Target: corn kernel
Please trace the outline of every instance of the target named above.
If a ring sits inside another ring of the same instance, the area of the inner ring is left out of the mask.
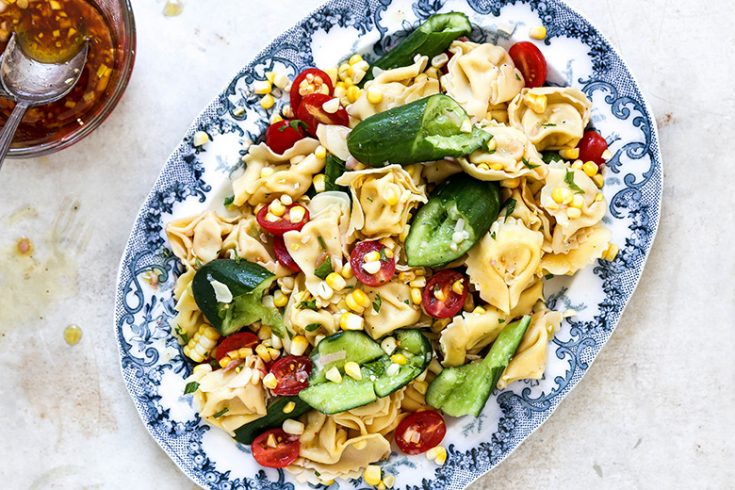
[[[303,423],[297,420],[290,419],[286,419],[282,424],[282,428],[283,432],[292,435],[298,436],[304,434],[305,427]]]
[[[325,174],[318,174],[314,176],[312,180],[314,188],[317,193],[320,193],[325,191]]]
[[[392,474],[386,473],[383,477],[382,482],[385,486],[387,488],[392,488],[395,484],[396,478]]]
[[[267,80],[262,81],[255,81],[252,86],[255,93],[259,95],[264,95],[269,94],[272,90],[272,86],[271,81]]]
[[[421,289],[417,288],[411,288],[410,293],[412,302],[416,305],[418,305],[422,303],[422,293]]]
[[[370,299],[365,292],[359,289],[355,289],[351,294],[358,304],[364,308],[370,307],[371,303]]]
[[[576,219],[580,217],[581,217],[582,213],[580,209],[575,207],[571,207],[567,209],[567,215],[569,219]]]
[[[267,94],[261,99],[260,103],[261,107],[267,110],[272,108],[275,104],[275,100],[273,96],[269,94]]]
[[[350,361],[345,363],[344,370],[345,370],[345,374],[352,378],[356,380],[362,380],[362,374],[359,366],[356,362]]]
[[[441,446],[437,446],[430,449],[425,453],[427,458],[434,461],[438,465],[443,465],[446,461],[447,457],[447,453],[445,448]]]
[[[237,350],[239,359],[244,359],[248,357],[253,354],[253,352],[251,348],[244,347]]]
[[[526,105],[532,109],[532,111],[538,114],[542,114],[546,111],[548,103],[548,99],[546,95],[538,95],[531,93],[527,93],[524,98]]]
[[[365,483],[372,486],[376,486],[381,483],[382,469],[377,465],[368,465],[365,470],[363,476]]]
[[[364,261],[367,262],[376,262],[380,260],[380,253],[377,251],[371,251],[364,256]]]
[[[568,149],[567,147],[567,149],[563,149],[559,151],[559,155],[564,159],[570,161],[574,161],[578,159],[579,157],[580,152],[579,148]]]
[[[383,252],[386,257],[390,259],[394,257],[394,251],[390,248],[386,248]]]
[[[580,160],[576,160],[572,163],[571,167],[574,169],[582,170],[584,161],[583,163],[581,160]]]
[[[363,57],[359,54],[355,54],[351,56],[348,62],[350,65],[354,65],[362,61],[363,61]]]
[[[491,169],[497,171],[502,171],[504,168],[503,164],[499,163],[494,163],[490,165],[490,167]]]
[[[262,326],[258,331],[258,336],[260,340],[270,339],[272,336],[272,328],[269,326]]]
[[[320,145],[315,149],[314,153],[317,158],[321,159],[325,159],[327,155],[327,151],[325,147]]]
[[[585,203],[584,198],[584,196],[580,194],[575,194],[572,200],[571,205],[571,206],[575,208],[581,209],[583,208]]]
[[[586,175],[590,177],[594,177],[598,173],[599,169],[596,163],[591,161],[590,161],[583,163],[582,169]]]
[[[464,292],[464,287],[463,280],[459,279],[452,284],[452,291],[461,296]]]
[[[486,313],[486,309],[481,306],[477,306],[472,312],[475,314],[481,315]]]
[[[594,181],[598,188],[602,189],[604,187],[605,181],[603,175],[598,173],[598,174],[593,176],[592,179]]]
[[[537,26],[530,29],[530,37],[537,40],[543,40],[546,38],[547,34],[547,30],[545,26]]]
[[[610,242],[608,246],[608,247],[603,254],[603,259],[604,259],[608,261],[614,261],[617,256],[619,252],[619,247],[615,244],[611,242]]]
[[[371,262],[366,262],[361,265],[362,269],[369,274],[375,274],[379,272],[381,268],[381,264],[380,261],[375,261]]]
[[[207,133],[203,131],[198,131],[194,133],[193,138],[193,145],[196,147],[200,147],[204,145],[209,142],[209,137]]]
[[[482,171],[489,171],[490,169],[489,165],[488,165],[485,163],[479,163],[481,164],[477,165],[478,169]]]
[[[281,350],[274,348],[268,348],[268,352],[271,360],[272,361],[279,358],[281,354]]]
[[[282,204],[280,200],[275,200],[271,202],[269,206],[268,211],[274,215],[280,217],[284,215],[286,211],[286,207]]]
[[[326,379],[335,383],[341,383],[343,379],[337,367],[333,367],[328,370],[325,372]]]
[[[269,362],[272,360],[271,357],[269,350],[265,345],[261,343],[256,346],[255,351],[258,356],[265,362]]]
[[[285,294],[279,289],[280,290],[276,290],[273,296],[274,298],[274,306],[279,308],[284,307],[287,305],[289,297]]]
[[[600,202],[604,200],[604,195],[600,192],[599,191],[596,195],[594,200],[597,202]]]
[[[226,368],[229,363],[232,359],[230,357],[226,356],[220,359],[219,364],[221,368]]]
[[[278,380],[277,379],[273,373],[269,373],[264,376],[264,377],[262,381],[264,386],[265,387],[271,390],[275,389],[276,388],[278,384]]]
[[[340,327],[344,330],[363,330],[364,322],[363,318],[353,313],[346,312],[341,315],[340,320]]]
[[[356,102],[360,97],[362,92],[357,86],[353,85],[347,89],[346,94],[348,100],[352,103]]]
[[[386,354],[391,355],[396,351],[397,345],[396,341],[394,337],[386,337],[381,343],[381,348]]]
[[[383,99],[383,93],[379,90],[375,88],[368,88],[367,91],[367,96],[368,102],[375,105],[381,103]]]
[[[292,223],[299,223],[304,220],[306,209],[302,206],[295,206],[289,209],[289,221]]]
[[[613,153],[609,149],[605,149],[607,150],[604,150],[601,156],[604,161],[608,161],[613,157]]]
[[[338,71],[339,71],[337,67],[332,67],[324,70],[329,76],[334,87],[335,86],[336,86],[338,82]]]
[[[408,364],[408,360],[405,355],[401,354],[402,353],[393,354],[390,358],[392,362],[399,365],[399,366],[403,366]]]
[[[559,204],[566,204],[572,200],[573,196],[570,190],[565,187],[556,187],[552,192],[552,199]]]
[[[274,433],[270,433],[267,439],[266,444],[268,447],[272,448],[276,448],[278,444],[277,443]]]
[[[308,340],[303,335],[297,335],[293,337],[290,348],[290,353],[297,356],[299,355],[303,355],[309,345]]]
[[[332,272],[325,278],[327,285],[335,291],[340,291],[346,287],[346,282],[344,278],[338,273]]]
[[[447,298],[445,293],[442,288],[438,288],[433,291],[434,296],[437,300],[441,301],[445,301]]]
[[[342,276],[346,279],[350,279],[355,276],[354,275],[351,265],[349,261],[347,261],[342,267],[341,271],[340,272]]]
[[[283,413],[288,414],[292,413],[296,406],[295,402],[291,401],[290,401],[282,408]]]
[[[365,307],[361,306],[352,294],[349,294],[345,299],[345,303],[348,308],[356,313],[360,314],[364,312]]]

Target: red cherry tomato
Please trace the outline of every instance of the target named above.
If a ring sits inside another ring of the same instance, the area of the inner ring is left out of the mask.
[[[354,275],[359,281],[368,286],[375,287],[387,283],[393,276],[396,267],[395,258],[388,258],[384,251],[387,247],[378,241],[364,241],[357,244],[351,252],[350,262]],[[362,266],[365,262],[365,256],[371,252],[378,252],[380,255],[380,268],[376,273],[372,274],[364,270]]]
[[[276,221],[271,221],[267,219],[268,212],[270,205],[263,206],[256,216],[256,219],[259,225],[266,231],[277,236],[283,236],[286,232],[296,230],[301,230],[306,223],[308,222],[310,217],[309,212],[302,204],[294,203],[287,207],[283,216],[278,218]],[[289,218],[289,214],[292,209],[297,206],[302,207],[305,211],[303,219],[296,223],[292,223]]]
[[[259,343],[259,340],[257,336],[251,332],[239,332],[226,337],[220,342],[215,351],[215,358],[218,362],[230,352],[245,347],[253,347]]]
[[[602,155],[608,149],[608,145],[605,139],[600,134],[593,130],[587,130],[584,134],[578,146],[580,150],[579,159],[584,162],[591,161],[595,162],[600,167],[604,165],[605,161]]]
[[[283,468],[290,465],[298,458],[300,450],[300,444],[299,437],[285,433],[282,429],[278,428],[269,430],[255,438],[252,444],[251,448],[254,459],[262,466],[272,468]],[[268,444],[268,440],[271,433],[275,442],[275,448]]]
[[[301,268],[299,266],[294,260],[286,248],[284,240],[281,236],[273,236],[273,246],[275,255],[278,262],[283,266],[295,273],[301,272]]]
[[[298,141],[306,137],[302,122],[298,120],[283,120],[269,126],[266,131],[265,142],[275,153],[282,154],[292,147]]]
[[[435,318],[449,318],[454,316],[461,311],[465,302],[468,292],[468,286],[466,277],[457,271],[448,269],[440,271],[431,277],[423,291],[422,305],[427,314]],[[462,281],[462,294],[457,294],[452,288],[453,284],[457,281]],[[440,291],[439,295],[445,299],[439,300],[436,293]]]
[[[438,446],[444,438],[446,431],[446,426],[442,417],[437,411],[431,410],[427,410],[413,413],[404,418],[398,426],[395,432],[395,441],[399,448],[406,454],[413,455],[423,453],[434,447]]]
[[[309,68],[300,73],[293,82],[290,94],[290,99],[291,107],[295,114],[301,104],[302,99],[307,95],[313,93],[320,93],[324,94],[323,89],[318,88],[323,84],[328,87],[328,93],[325,95],[331,95],[333,92],[333,87],[331,79],[328,74],[321,70],[316,68]],[[310,86],[307,93],[303,95],[300,92],[300,87],[303,81],[310,75],[313,77],[313,82],[308,82]],[[321,78],[321,83],[317,80]]]
[[[544,56],[537,46],[530,42],[524,41],[515,44],[510,48],[509,53],[514,63],[523,75],[526,87],[541,87],[545,82],[547,75],[547,64]]]
[[[324,110],[323,105],[334,98],[331,96],[319,93],[315,93],[304,97],[296,112],[297,117],[305,123],[307,127],[307,132],[312,135],[316,135],[316,131],[319,124],[349,126],[349,115],[341,105],[335,113],[329,113]]]
[[[309,379],[312,369],[312,363],[309,358],[302,356],[293,356],[289,355],[278,360],[271,366],[270,371],[276,378],[278,382],[276,388],[272,390],[273,394],[281,396],[295,396],[301,391],[309,386]]]

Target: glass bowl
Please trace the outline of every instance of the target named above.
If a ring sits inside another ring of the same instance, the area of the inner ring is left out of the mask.
[[[104,102],[93,113],[89,114],[86,123],[73,130],[58,134],[51,134],[48,138],[28,144],[22,143],[17,146],[11,146],[8,156],[27,158],[50,154],[68,147],[81,140],[95,130],[111,113],[121,98],[128,84],[134,66],[136,45],[136,34],[133,10],[129,0],[92,0],[107,18],[113,37],[113,42],[117,51],[116,61],[106,93]]]

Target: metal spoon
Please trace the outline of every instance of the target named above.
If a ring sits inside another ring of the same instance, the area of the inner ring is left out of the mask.
[[[72,89],[80,77],[87,58],[89,46],[86,41],[77,54],[67,61],[62,63],[45,63],[32,59],[24,53],[20,44],[16,42],[16,36],[14,32],[7,45],[0,61],[0,83],[2,87],[16,102],[14,109],[0,132],[0,168],[1,168],[18,127],[27,109],[32,106],[42,105],[57,101],[67,95]]]

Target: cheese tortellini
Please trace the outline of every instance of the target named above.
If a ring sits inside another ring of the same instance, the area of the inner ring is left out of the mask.
[[[584,93],[575,88],[542,87],[540,88],[525,89],[513,99],[508,108],[510,121],[513,126],[524,131],[539,151],[569,148],[573,148],[579,143],[590,118],[591,103]]]
[[[398,282],[390,282],[384,285],[374,288],[366,288],[371,297],[372,303],[376,304],[376,298],[380,296],[380,308],[368,308],[365,317],[365,328],[371,337],[378,339],[400,328],[411,326],[417,323],[421,316],[421,312],[411,301],[411,289],[409,285]]]
[[[489,43],[479,44],[467,41],[454,41],[449,49],[453,55],[448,64],[448,73],[441,78],[442,85],[448,94],[463,106],[470,116],[479,121],[487,118],[488,112],[495,110],[495,106],[512,100],[524,88],[524,83],[521,73],[515,66],[507,51],[501,47]]]
[[[204,263],[217,259],[222,249],[224,236],[228,235],[233,229],[232,220],[223,218],[213,211],[211,211],[193,218],[186,218],[173,221],[166,226],[166,233],[173,252],[183,263],[189,266],[195,266],[197,261]]]

